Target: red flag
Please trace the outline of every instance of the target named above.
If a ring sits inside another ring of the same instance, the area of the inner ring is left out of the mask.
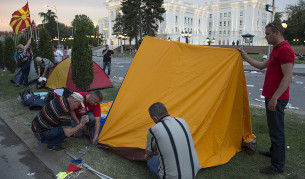
[[[30,11],[28,5],[28,1],[25,6],[20,9],[16,11],[12,14],[12,18],[10,22],[10,25],[15,33],[17,34],[23,29],[31,25],[30,15]]]
[[[72,164],[70,164],[68,168],[66,173],[68,174],[69,173],[72,171],[77,171],[83,169],[81,168],[80,168]]]

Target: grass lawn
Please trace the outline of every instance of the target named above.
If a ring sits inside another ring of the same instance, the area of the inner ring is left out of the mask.
[[[130,161],[105,150],[91,145],[89,141],[85,136],[81,138],[69,138],[63,146],[69,151],[76,156],[84,159],[86,163],[98,171],[114,178],[154,178],[146,166],[146,164],[142,162]],[[305,149],[304,151],[305,142],[304,138],[305,134],[305,116],[292,113],[286,113],[285,123],[286,135],[286,165],[284,173],[268,177],[271,178],[304,178],[305,174]],[[260,155],[256,152],[250,156],[243,151],[238,153],[226,164],[219,166],[200,170],[196,178],[251,178],[255,179],[260,178],[268,178],[264,175],[258,173],[259,169],[270,165],[270,158],[265,157]],[[27,137],[33,137],[30,127],[23,124],[25,122],[30,122],[39,111],[31,111],[20,103],[17,99],[19,91],[26,89],[25,87],[15,87],[9,80],[13,77],[12,73],[0,71],[0,108],[14,123],[19,130]],[[268,150],[270,143],[264,109],[251,107],[251,112],[253,133],[257,136],[257,150]],[[114,83],[114,88],[100,90],[103,92],[105,102],[114,99],[120,84]],[[71,158],[63,154],[57,161],[67,167],[69,165]],[[79,175],[80,178],[94,178],[94,175],[87,171]],[[84,149],[87,145],[90,149],[87,154],[76,153],[77,149]],[[30,87],[35,93],[47,90],[37,90],[34,85]]]
[[[263,54],[248,54],[248,56],[258,61],[263,61],[262,56],[263,58]],[[305,64],[305,60],[298,60],[297,56],[295,59],[295,64]]]

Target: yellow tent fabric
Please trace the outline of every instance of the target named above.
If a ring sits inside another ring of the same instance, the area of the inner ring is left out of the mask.
[[[241,151],[241,145],[242,139],[249,142],[255,139],[251,127],[249,104],[245,78],[241,56],[237,49],[229,49],[191,45],[178,42],[162,40],[150,37],[145,37],[136,56],[133,61],[110,111],[107,120],[99,137],[99,143],[107,146],[121,148],[123,147],[145,149],[146,145],[146,135],[149,128],[155,124],[150,117],[148,111],[149,106],[156,102],[161,102],[165,104],[171,116],[184,118],[189,125],[193,138],[200,163],[203,168],[219,165],[226,163],[238,152]]]
[[[49,75],[49,77],[45,86],[48,88],[53,89],[64,87],[66,87],[67,78],[68,74],[70,68],[71,60],[72,59],[68,58],[62,61],[62,62],[58,64],[59,66],[60,64],[61,68],[54,68],[52,72],[52,75]]]

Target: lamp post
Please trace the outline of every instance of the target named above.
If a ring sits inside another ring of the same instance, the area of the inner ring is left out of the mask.
[[[53,3],[53,7],[46,5],[46,7],[53,8],[54,9],[56,14],[57,19],[56,23],[57,21],[57,29],[58,37],[57,38],[59,39],[59,30],[58,21],[57,9],[55,3]],[[60,44],[60,40],[59,40],[58,41],[58,47]]]
[[[209,47],[210,45],[210,44],[215,42],[215,38],[212,38],[212,40],[208,37],[207,36],[206,40],[208,44]]]
[[[192,34],[191,30],[190,32],[185,31],[184,33],[182,30],[181,35],[182,37],[186,38],[186,43],[189,43],[189,39],[192,35]]]
[[[288,26],[287,22],[284,20],[281,24],[284,29],[286,29]]]

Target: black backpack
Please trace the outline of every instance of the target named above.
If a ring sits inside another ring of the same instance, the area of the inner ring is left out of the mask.
[[[22,66],[22,65],[30,62],[31,58],[31,56],[29,52],[26,52],[20,51],[17,53],[18,61],[18,66]]]

